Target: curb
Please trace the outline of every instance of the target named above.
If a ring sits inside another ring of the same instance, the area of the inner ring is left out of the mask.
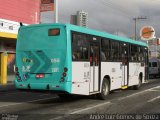
[[[14,86],[14,84],[8,84],[6,85],[0,85],[0,92],[15,91],[16,90]]]

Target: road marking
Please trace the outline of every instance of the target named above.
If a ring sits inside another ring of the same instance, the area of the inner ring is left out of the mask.
[[[110,100],[109,102],[102,103],[97,105],[86,108],[82,109],[69,113],[70,114],[75,114],[80,113],[84,111],[88,110],[99,107],[104,105],[111,104]]]
[[[60,116],[57,116],[59,117],[49,119],[49,120],[53,120],[62,119],[64,117]]]
[[[38,96],[41,96],[39,97],[51,95],[49,94],[42,94]]]
[[[88,110],[99,107],[104,105],[111,104],[111,102],[109,101],[104,103],[103,103],[93,106],[86,108],[82,109],[69,113],[67,113],[67,114],[63,116],[59,116],[55,118],[49,119],[50,120],[55,120],[60,119],[71,114],[75,114],[83,112],[87,110]]]
[[[150,91],[157,88],[160,88],[160,86],[156,86],[156,87],[151,88],[143,91],[132,94],[124,97],[119,98],[118,100],[122,100],[127,98],[132,97],[136,95],[137,95]]]
[[[157,89],[153,90],[148,90],[151,91],[156,92],[160,92],[160,90],[155,90]]]
[[[5,107],[17,105],[28,103],[36,102],[40,101],[47,100],[55,98],[59,98],[57,97],[51,97],[49,98],[37,99],[35,100],[27,101],[19,103],[9,104],[0,106],[0,108]]]
[[[158,96],[152,99],[147,101],[148,102],[152,102],[158,99],[160,99],[160,96]]]

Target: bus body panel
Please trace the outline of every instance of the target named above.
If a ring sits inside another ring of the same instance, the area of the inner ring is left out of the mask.
[[[139,83],[139,78],[138,80],[139,75],[140,63],[129,63],[129,67],[133,69],[130,69],[129,72],[129,86],[135,85]]]
[[[146,43],[136,41],[129,39],[116,36],[110,34],[89,29],[67,24],[45,24],[43,25],[32,25],[28,27],[22,27],[19,32],[16,53],[17,51],[16,60],[16,65],[18,69],[19,74],[22,80],[20,82],[16,76],[15,84],[16,88],[21,89],[49,90],[53,90],[71,93],[71,94],[88,95],[101,92],[101,88],[104,79],[107,75],[110,79],[110,90],[113,90],[121,88],[124,86],[128,86],[137,85],[139,81],[138,80],[139,75],[141,72],[143,76],[145,75],[144,71],[145,67],[141,65],[141,62],[133,63],[135,62],[129,62],[128,65],[125,65],[121,62],[115,62],[110,61],[102,62],[100,57],[98,55],[99,61],[99,65],[95,66],[91,64],[91,58],[89,58],[85,61],[73,61],[72,58],[73,51],[72,50],[72,37],[71,32],[74,31],[81,34],[85,34],[88,36],[92,36],[92,39],[98,37],[99,41],[96,45],[94,44],[89,44],[90,52],[88,56],[91,57],[91,48],[99,49],[98,54],[100,54],[101,47],[100,46],[102,38],[112,39],[110,41],[118,41],[123,43],[138,45],[143,47],[147,47]],[[48,36],[48,30],[53,28],[59,28],[61,31],[60,36]],[[38,74],[44,74],[46,77],[37,79],[36,76]],[[64,68],[67,68],[66,76],[64,78]],[[144,76],[142,81],[144,83]],[[27,77],[27,79],[24,78]]]
[[[89,90],[90,74],[90,63],[88,62],[72,62],[72,92],[70,93],[77,94],[89,95]]]
[[[21,80],[19,83],[18,79],[15,83],[17,88],[23,89],[22,88],[26,89],[26,86],[30,88],[27,89],[33,89],[42,90],[40,89],[47,90],[49,89],[54,90],[60,90],[70,92],[71,90],[71,80],[66,80],[70,78],[70,74],[71,70],[67,70],[68,77],[67,75],[64,79],[65,82],[61,82],[61,79],[63,75],[64,69],[65,68],[69,69],[69,63],[68,59],[66,59],[68,54],[67,51],[67,42],[66,31],[64,27],[65,26],[56,26],[52,25],[54,26],[30,27],[25,27],[21,29],[19,33],[16,52],[17,52],[16,57],[16,65],[21,78]],[[48,30],[51,29],[60,29],[60,35],[58,36],[48,36]],[[39,78],[35,77],[39,74],[39,75],[43,74],[44,76],[43,78]]]
[[[143,76],[142,83],[144,83],[145,68],[145,67],[140,65],[142,64],[141,63],[137,63],[131,62],[130,64],[129,62],[129,67],[133,69],[130,69],[129,74],[129,86],[137,85],[139,82],[139,76],[141,72]]]
[[[101,62],[101,85],[102,87],[103,79],[106,75],[110,77],[110,84],[111,82],[110,90],[118,89],[121,88],[122,84],[122,72],[121,63],[119,62]]]
[[[110,77],[111,87],[110,85],[110,90],[113,90],[121,88],[121,87],[125,85],[123,83],[124,81],[123,82],[124,73],[123,68],[121,62],[117,63],[119,62],[102,62],[101,65],[102,63],[101,72],[101,84],[103,80],[103,79],[105,76],[109,76]],[[144,83],[144,75],[145,75],[144,71],[145,67],[143,66],[142,68],[141,63],[129,63],[129,68],[133,68],[131,69],[129,69],[129,79],[128,84],[126,84],[127,86],[131,86],[136,85],[139,83],[139,76],[141,72],[143,76],[142,83]],[[127,83],[127,80],[124,82]]]

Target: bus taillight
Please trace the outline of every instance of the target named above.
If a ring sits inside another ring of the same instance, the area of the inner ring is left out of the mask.
[[[36,74],[36,78],[44,78],[44,74]]]
[[[64,71],[61,78],[61,82],[64,82],[64,80],[67,75],[68,67],[67,69],[65,66]]]
[[[64,70],[64,72],[67,72],[68,70],[69,69],[65,67]]]
[[[18,72],[18,67],[15,67],[15,72]]]
[[[65,76],[67,75],[64,71],[63,76],[63,77],[67,77]]]
[[[18,81],[20,82],[21,81],[21,77],[19,75],[18,77]]]

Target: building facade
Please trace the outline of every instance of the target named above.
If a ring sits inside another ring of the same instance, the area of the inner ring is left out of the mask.
[[[15,52],[17,36],[19,27],[20,27],[20,22],[24,24],[24,25],[31,24],[37,24],[39,23],[40,13],[40,0],[0,0],[0,42],[0,84],[5,84],[8,82],[6,81],[14,80],[14,73],[13,71],[15,63]]]
[[[149,53],[149,58],[157,58],[159,56],[160,52],[160,47],[158,43],[157,44],[157,39],[153,39],[155,40],[150,40],[148,41]]]
[[[77,15],[71,15],[70,22],[71,24],[76,25],[77,25]]]
[[[75,15],[71,15],[70,23],[76,25],[83,27],[89,28],[88,27],[88,13],[83,11],[77,11],[77,14]]]
[[[88,29],[88,13],[83,11],[77,11],[77,24],[78,26],[87,27]]]

